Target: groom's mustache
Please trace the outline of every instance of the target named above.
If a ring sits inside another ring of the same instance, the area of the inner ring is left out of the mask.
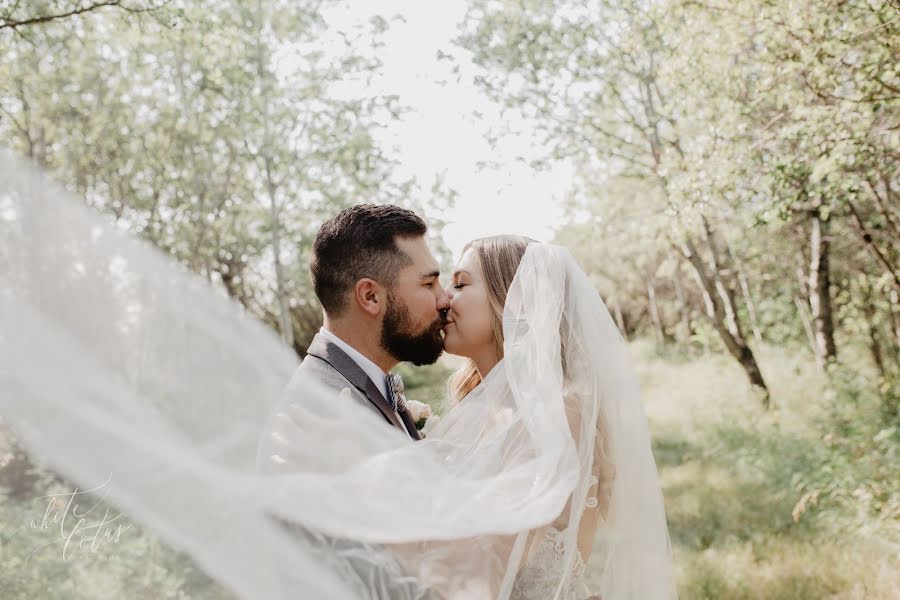
[[[442,309],[437,312],[439,312],[439,316],[441,323],[442,326],[447,324],[448,322],[448,318],[449,308],[447,309]]]

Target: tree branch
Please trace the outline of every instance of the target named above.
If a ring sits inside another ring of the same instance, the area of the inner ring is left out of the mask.
[[[884,268],[886,273],[892,277],[892,284],[900,291],[900,279],[891,260],[888,259],[875,243],[873,237],[866,227],[854,204],[848,200],[847,204],[854,219],[856,227],[858,233],[865,244]]]
[[[889,210],[884,200],[878,192],[876,187],[870,178],[866,176],[863,181],[867,190],[874,199],[879,212],[883,217],[892,233],[895,238],[900,238],[900,229],[894,221]],[[890,192],[889,182],[885,178],[884,182],[886,194]]]
[[[15,30],[20,27],[32,26],[57,20],[75,16],[97,10],[106,7],[117,7],[128,12],[135,13],[140,13],[147,12],[158,9],[163,5],[140,8],[131,8],[122,4],[123,0],[104,0],[88,5],[73,9],[67,12],[40,16],[21,20],[15,20],[10,18],[12,11],[5,17],[0,17],[0,30],[7,28]]]

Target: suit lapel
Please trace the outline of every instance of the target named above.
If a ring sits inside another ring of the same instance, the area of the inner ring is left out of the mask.
[[[330,365],[342,375],[368,399],[383,415],[394,426],[404,430],[409,430],[388,403],[377,386],[356,362],[335,344],[331,342],[323,336],[317,334],[313,339],[308,349],[307,354],[317,357]],[[417,434],[413,439],[420,439]]]
[[[408,411],[404,411],[399,413],[401,419],[407,431],[412,438],[416,440],[422,440],[421,436],[419,432],[416,428],[415,423],[412,419]]]

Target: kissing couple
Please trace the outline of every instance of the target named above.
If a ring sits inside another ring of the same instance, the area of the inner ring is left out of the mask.
[[[310,268],[315,292],[324,310],[324,322],[271,414],[260,439],[256,464],[261,473],[299,483],[277,501],[293,507],[280,518],[360,598],[462,598],[651,600],[675,598],[670,549],[659,479],[651,451],[649,430],[625,342],[587,276],[565,249],[513,234],[476,239],[466,245],[445,289],[441,286],[439,265],[426,242],[427,224],[413,212],[396,206],[364,204],[343,210],[321,226],[314,241]],[[447,384],[446,414],[429,420],[424,435],[415,426],[429,414],[425,405],[406,398],[402,378],[390,372],[402,361],[419,366],[435,363],[444,352],[466,359]]]

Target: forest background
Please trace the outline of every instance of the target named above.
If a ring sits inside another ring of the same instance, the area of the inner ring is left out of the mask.
[[[437,57],[497,110],[483,125],[490,144],[526,135],[529,149],[516,162],[538,173],[570,165],[552,240],[568,247],[588,272],[635,352],[663,485],[682,598],[886,598],[900,586],[900,267],[900,6],[896,1],[832,0],[468,0],[452,44]],[[27,0],[0,0],[0,145],[28,159],[113,223],[159,248],[270,326],[301,356],[322,320],[307,274],[311,240],[324,218],[362,201],[397,203],[417,210],[430,224],[430,242],[446,268],[455,260],[444,237],[461,193],[440,176],[410,174],[382,136],[413,110],[398,95],[371,92],[365,84],[379,76],[387,33],[403,15],[377,15],[345,28],[327,18],[335,3],[316,0]],[[0,586],[17,598],[186,598],[217,598],[226,595],[184,556],[143,530],[122,542],[117,560],[64,561],[52,552],[27,558],[38,538],[13,530],[33,509],[34,499],[69,485],[27,453],[7,428],[0,430]],[[441,406],[449,364],[402,370],[411,396]],[[518,210],[539,214],[552,207],[524,199]]]

